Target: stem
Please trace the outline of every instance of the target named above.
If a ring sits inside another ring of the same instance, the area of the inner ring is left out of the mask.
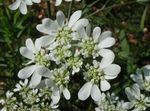
[[[68,20],[69,18],[71,13],[73,1],[72,0],[69,4],[68,16]]]
[[[97,10],[91,14],[85,17],[88,18],[104,10],[105,10],[118,7],[125,5],[127,5],[132,4],[138,2],[136,1],[130,1],[132,2],[128,2],[123,4],[117,4],[110,6],[106,8],[104,7],[106,7],[106,3],[104,4],[102,8]]]
[[[46,1],[47,3],[47,14],[50,19],[51,15],[51,11],[50,0]]]

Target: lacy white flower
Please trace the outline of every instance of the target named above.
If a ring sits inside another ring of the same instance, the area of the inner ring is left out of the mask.
[[[110,47],[114,45],[115,44],[115,40],[112,36],[111,38],[111,33],[110,31],[106,31],[102,33],[101,34],[101,30],[100,27],[98,27],[94,28],[92,35],[91,34],[90,30],[91,32],[91,30],[89,26],[88,25],[85,32],[85,30],[83,27],[82,30],[79,31],[79,35],[81,40],[83,41],[79,43],[79,47],[81,47],[81,53],[85,58],[87,57],[91,57],[92,55],[94,59],[95,58],[99,56],[99,55],[103,55],[103,53],[104,53],[102,49],[105,49]],[[112,51],[110,50],[109,49],[109,54],[107,55],[108,57],[111,53],[111,55],[114,55]],[[104,50],[105,52],[108,50]],[[105,55],[106,57],[106,54]]]
[[[78,72],[79,72],[81,67],[82,67],[83,61],[81,57],[80,58],[80,54],[78,50],[76,50],[74,56],[71,57],[66,60],[66,65],[67,65],[69,69],[71,69],[73,75]]]
[[[50,70],[47,68],[50,64],[50,59],[48,53],[47,55],[45,50],[41,48],[40,41],[41,40],[37,39],[36,40],[34,45],[31,39],[27,39],[26,42],[26,47],[21,47],[20,50],[21,55],[25,57],[26,58],[30,59],[31,60],[27,63],[29,64],[33,63],[31,64],[33,65],[27,66],[19,71],[18,76],[19,78],[24,79],[29,78],[32,74],[32,77],[30,81],[30,86],[33,87],[37,86],[40,82],[42,77],[43,76],[47,74],[50,74]]]
[[[102,95],[100,99],[95,103],[99,106],[95,108],[95,111],[129,111],[127,110],[131,108],[128,106],[130,106],[129,102],[120,101],[119,102],[118,97],[112,95],[108,96],[108,93],[106,96],[105,93],[102,93]]]
[[[147,109],[149,106],[150,108],[150,97],[146,97],[145,95],[141,94],[139,86],[136,84],[134,84],[131,88],[129,87],[128,86],[125,90],[127,96],[130,101],[130,105],[134,108],[132,111],[143,111]]]
[[[111,86],[110,85],[108,81],[107,80],[113,79],[117,77],[120,72],[121,69],[119,65],[115,64],[111,64],[110,62],[102,62],[100,63],[95,60],[93,61],[93,65],[87,65],[86,68],[86,72],[84,72],[84,79],[88,82],[86,83],[85,83],[79,91],[78,94],[78,98],[81,100],[86,100],[91,94],[92,99],[96,101],[98,101],[99,100],[101,96],[101,92],[102,91],[106,91],[110,89]],[[100,88],[99,90],[99,85],[100,83]],[[100,89],[102,90],[100,92]]]
[[[40,0],[16,0],[14,3],[9,6],[9,7],[11,10],[15,10],[19,8],[20,12],[25,15],[27,12],[27,5],[32,5],[34,1],[34,3],[39,3],[42,1]]]
[[[134,81],[139,85],[142,90],[144,89],[145,90],[150,92],[150,65],[145,65],[147,66],[144,66],[142,70],[137,70],[137,74],[132,74],[131,77],[133,80]],[[144,74],[142,74],[143,71]]]
[[[55,6],[59,6],[62,2],[62,0],[56,0],[55,5]],[[64,1],[69,2],[74,1],[72,0],[66,0]],[[80,0],[75,0],[76,1],[82,1]]]
[[[6,99],[4,100],[5,99],[0,100],[0,105],[1,103],[3,107],[4,108],[0,109],[2,111],[9,111],[11,109],[13,111],[14,110],[15,111],[16,107],[16,97],[13,97],[13,94],[15,93],[8,91],[6,93]]]
[[[67,70],[65,66],[63,67],[62,67],[58,69],[54,69],[52,72],[52,76],[49,76],[49,79],[46,80],[46,85],[52,87],[53,89],[53,95],[58,95],[58,93],[60,98],[61,94],[62,92],[63,94],[65,98],[65,99],[69,100],[71,96],[71,95],[68,89],[68,84],[70,80],[70,74],[68,70]]]
[[[75,38],[73,38],[77,36],[74,36],[76,32],[74,32],[78,30],[82,27],[88,25],[88,20],[83,18],[84,19],[80,19],[82,13],[79,9],[78,11],[74,12],[71,16],[69,20],[69,22],[67,18],[66,19],[64,13],[62,11],[58,11],[56,16],[56,20],[54,20],[54,21],[48,18],[46,18],[42,20],[42,24],[37,25],[37,30],[45,34],[47,34],[46,36],[42,37],[41,36],[42,46],[47,46],[54,42],[56,40],[59,45],[70,44],[70,43],[72,39],[76,39]]]

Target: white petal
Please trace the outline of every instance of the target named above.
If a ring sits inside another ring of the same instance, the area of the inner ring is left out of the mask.
[[[93,35],[92,33],[94,40],[94,42],[98,42],[99,37],[101,33],[101,31],[100,27],[95,27],[93,31]]]
[[[35,3],[40,3],[42,1],[40,0],[31,0]]]
[[[91,94],[92,99],[95,101],[96,101],[100,100],[101,96],[101,94],[100,90],[97,85],[94,84],[92,87]]]
[[[74,24],[72,28],[74,31],[79,30],[83,27],[87,26],[89,23],[90,22],[86,19],[81,19],[79,20]]]
[[[140,74],[131,74],[130,76],[132,79],[134,81],[141,84],[145,81],[143,81],[142,73]]]
[[[32,50],[35,54],[36,51],[35,46],[32,40],[30,38],[26,40],[26,47],[30,50]]]
[[[32,76],[30,82],[29,86],[32,88],[35,88],[41,81],[42,76],[37,73],[35,72],[37,71],[35,71]]]
[[[30,65],[32,66],[28,66],[22,69],[18,72],[18,77],[22,79],[26,79],[31,76],[33,72],[34,72],[36,68],[35,65]]]
[[[103,111],[101,110],[97,107],[96,106],[95,111]]]
[[[36,71],[39,75],[46,77],[51,77],[52,76],[52,72],[47,68],[43,66],[39,66]]]
[[[145,65],[147,66],[144,66],[143,70],[145,79],[148,81],[150,81],[150,65]]]
[[[78,93],[78,98],[81,100],[85,100],[90,96],[92,87],[93,84],[90,82],[88,82],[84,84],[81,88]]]
[[[115,56],[113,52],[111,50],[107,49],[100,49],[100,51],[98,53],[103,57],[100,63],[100,67],[103,68],[104,68],[110,65],[114,60]]]
[[[64,23],[65,21],[65,16],[63,12],[62,11],[58,11],[56,17],[58,23],[61,27]]]
[[[72,27],[79,19],[81,17],[82,11],[79,10],[75,12],[71,15],[68,25],[70,27]]]
[[[110,83],[105,80],[102,80],[100,83],[101,89],[102,91],[106,91],[110,89],[111,85],[110,87]]]
[[[39,38],[35,40],[35,45],[36,53],[40,51],[41,50],[41,46],[42,42],[41,43],[41,38]]]
[[[105,75],[110,77],[108,78],[111,79],[111,76],[113,80],[115,76],[116,78],[117,76],[120,72],[121,71],[121,67],[119,65],[115,64],[112,64],[107,67],[103,69]]]
[[[56,86],[55,85],[52,79],[46,79],[45,82],[46,85],[50,87]]]
[[[140,89],[138,85],[136,84],[135,83],[132,87],[132,92],[134,95],[136,99],[140,100]]]
[[[41,46],[43,46],[44,47],[49,45],[54,42],[55,38],[55,36],[43,36],[40,38]]]
[[[135,100],[135,98],[133,92],[132,93],[131,88],[127,87],[126,89],[125,87],[125,92],[129,100],[131,101]]]
[[[63,91],[63,94],[67,101],[68,100],[69,100],[71,96],[69,91],[66,87]]]
[[[106,37],[111,37],[112,36],[112,32],[110,31],[104,31],[100,36],[100,37],[99,41],[103,41],[101,40],[108,38]]]
[[[111,37],[109,37],[101,41],[100,42],[98,46],[100,49],[103,48],[108,48],[114,45],[115,43],[115,39]]]
[[[29,59],[33,59],[34,57],[34,55],[32,51],[25,47],[21,47],[20,50],[21,55]]]
[[[28,5],[32,5],[33,4],[31,0],[25,0],[24,2]]]
[[[8,7],[12,10],[17,10],[15,9],[19,8],[20,4],[21,4],[21,0],[16,0],[16,1]]]
[[[57,31],[58,25],[56,22],[48,18],[46,18],[42,20],[42,24],[37,25],[37,27],[36,27],[38,31],[43,33],[51,35]]]
[[[24,16],[27,12],[27,7],[25,3],[26,2],[21,2],[20,6],[19,7],[20,11]]]
[[[53,92],[51,97],[52,99],[52,104],[57,104],[59,102],[60,98],[60,93],[58,89],[57,91]]]
[[[86,26],[86,30],[87,36],[89,36],[90,38],[91,34],[91,24],[90,23]]]
[[[61,4],[62,0],[56,0],[55,6],[59,6]]]

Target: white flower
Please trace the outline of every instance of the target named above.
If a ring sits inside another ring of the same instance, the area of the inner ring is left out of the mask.
[[[25,79],[24,82],[20,81],[18,81],[20,82],[16,84],[16,88],[12,91],[16,92],[20,91],[25,88],[27,87],[28,83],[28,79]]]
[[[81,47],[81,53],[85,58],[88,57],[93,56],[93,58],[95,58],[99,56],[100,54],[102,57],[110,56],[114,58],[114,53],[110,50],[107,49],[107,50],[105,50],[104,49],[108,48],[114,45],[115,44],[115,40],[112,36],[110,31],[106,31],[102,33],[101,34],[101,30],[100,27],[95,27],[92,34],[91,35],[91,31],[90,26],[87,26],[86,29],[86,31],[83,27],[82,30],[79,31],[79,36],[82,41],[82,42],[79,43],[79,47]],[[107,56],[105,53],[105,56],[103,56],[106,51],[108,50],[109,51],[109,53]]]
[[[69,71],[67,71],[66,67],[62,67],[58,69],[54,69],[52,72],[53,75],[48,77],[50,78],[48,79],[46,79],[46,85],[50,87],[52,87],[54,97],[56,95],[57,98],[60,98],[61,94],[63,93],[63,94],[65,98],[65,99],[69,100],[71,96],[69,91],[67,87],[68,87],[68,84],[70,80],[70,76],[69,78],[70,74]]]
[[[20,12],[25,15],[27,12],[27,5],[32,5],[34,1],[34,3],[39,3],[42,1],[40,0],[16,0],[14,3],[9,6],[9,7],[11,10],[15,10],[19,8]]]
[[[91,65],[87,65],[86,68],[87,68],[85,73],[84,74],[84,79],[88,82],[86,83],[85,83],[79,91],[78,94],[78,98],[81,100],[86,100],[91,94],[92,99],[96,101],[100,100],[101,94],[100,90],[101,88],[101,91],[105,91],[109,90],[111,86],[110,85],[108,81],[107,80],[113,79],[117,77],[120,72],[121,69],[119,65],[115,64],[111,64],[110,61],[104,62],[102,62],[100,63],[95,60],[93,62],[93,66]],[[100,85],[100,89],[99,88],[99,83]]]
[[[81,57],[80,58],[80,54],[78,50],[76,50],[74,56],[70,57],[66,60],[66,64],[71,70],[73,75],[78,72],[79,72],[81,67],[82,67],[83,61]]]
[[[79,9],[78,11],[74,12],[71,16],[69,20],[69,22],[67,18],[66,19],[64,13],[62,11],[58,11],[56,16],[56,20],[54,20],[54,21],[48,18],[46,18],[42,20],[42,24],[37,25],[37,30],[45,34],[48,34],[45,36],[41,37],[42,42],[42,46],[47,46],[51,44],[55,41],[58,41],[56,42],[60,44],[58,45],[70,44],[70,42],[72,39],[76,39],[73,37],[77,37],[75,35],[76,32],[74,32],[78,30],[82,27],[85,26],[89,23],[87,19],[80,19],[82,13]]]
[[[47,55],[44,49],[41,49],[40,40],[38,39],[37,38],[34,45],[31,39],[27,39],[26,42],[26,47],[21,47],[20,50],[21,55],[30,60],[28,63],[29,64],[33,63],[31,64],[33,65],[27,66],[19,71],[18,76],[18,77],[22,79],[26,79],[30,77],[32,75],[30,82],[30,86],[32,87],[36,87],[40,82],[43,75],[44,76],[48,74],[50,74],[50,70],[47,68],[50,64],[50,59],[48,55],[48,53]]]
[[[142,71],[140,70],[137,70],[137,74],[132,74],[131,77],[133,80],[134,81],[139,85],[142,90],[144,89],[145,90],[150,92],[150,65],[145,65],[147,66],[144,66]],[[142,72],[143,71],[144,74],[142,74]]]
[[[56,0],[55,5],[55,6],[59,6],[62,2],[62,0]],[[66,0],[64,1],[69,2],[74,1],[72,0]],[[80,0],[75,0],[76,1],[82,1]]]
[[[149,106],[150,108],[150,97],[144,97],[146,96],[140,93],[140,89],[138,85],[136,84],[134,84],[131,88],[127,87],[125,90],[125,92],[127,96],[130,101],[130,105],[135,108],[132,110],[135,111],[141,111],[146,110]]]

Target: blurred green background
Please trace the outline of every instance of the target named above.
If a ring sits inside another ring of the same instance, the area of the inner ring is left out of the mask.
[[[123,68],[117,79],[111,81],[113,84],[113,91],[123,97],[124,96],[123,89],[127,86],[133,82],[129,78],[130,74],[135,72],[138,67],[141,67],[146,64],[150,64],[150,4],[149,0],[83,0],[80,2],[73,2],[71,13],[79,9],[83,11],[83,16],[89,19],[93,27],[100,26],[104,30],[111,30],[117,42],[113,48],[116,56],[115,63],[120,65]],[[0,0],[0,97],[3,96],[5,91],[13,88],[15,83],[19,80],[17,77],[18,70],[22,68],[24,63],[26,59],[21,56],[19,52],[19,48],[25,44],[25,39],[30,38],[34,39],[40,37],[42,34],[37,31],[35,27],[39,23],[41,23],[41,19],[47,17],[55,18],[55,13],[56,15],[57,10],[63,10],[67,14],[68,7],[65,7],[70,4],[63,1],[63,5],[55,8],[53,4],[49,4],[49,1],[45,2],[44,0],[41,4],[36,4],[32,7],[28,7],[28,14],[24,16],[20,14],[19,10],[15,11],[10,11],[8,7],[12,2],[12,0]],[[75,97],[71,101],[60,104],[71,104],[73,105],[68,107],[73,108],[77,111],[80,110],[77,108],[84,109],[89,109],[84,104],[85,102],[80,102]],[[75,90],[75,95],[79,89],[75,88],[80,86],[80,82],[73,85],[72,88],[72,94]],[[67,105],[61,105],[64,106],[64,110]],[[89,107],[91,103],[87,103]]]

